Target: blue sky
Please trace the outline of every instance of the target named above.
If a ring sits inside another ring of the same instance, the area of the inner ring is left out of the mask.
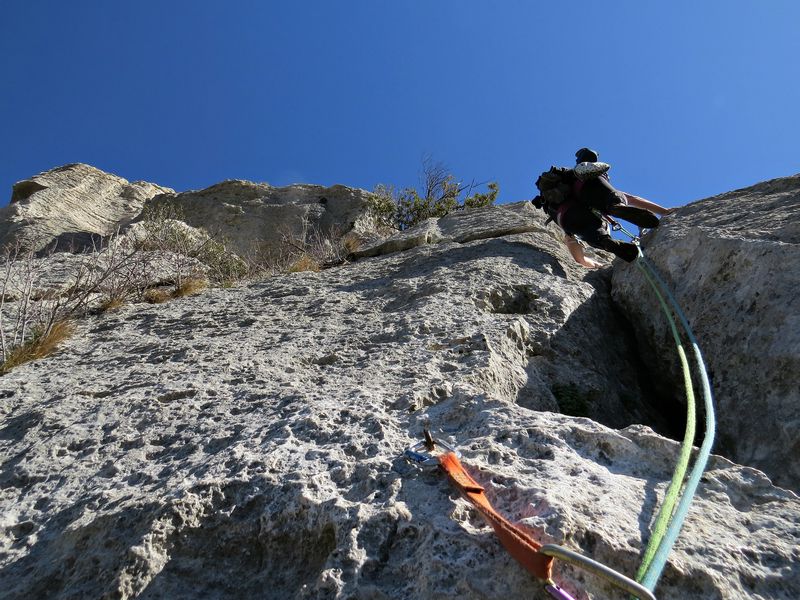
[[[530,0],[352,0],[282,1],[140,0],[136,2],[7,0],[0,7],[0,204],[9,201],[13,182],[68,162],[85,162],[132,180],[147,180],[180,190],[201,188],[225,179],[239,178],[281,185],[296,182],[349,185],[370,189],[380,182],[403,186],[416,184],[422,157],[431,154],[464,180],[498,180],[503,202],[532,197],[534,178],[551,164],[571,164],[577,147],[591,146],[612,166],[612,181],[621,189],[672,206],[799,171],[800,2],[793,1],[545,2]]]

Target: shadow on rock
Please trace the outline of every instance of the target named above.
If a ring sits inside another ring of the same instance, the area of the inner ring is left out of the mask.
[[[667,404],[663,398],[657,398],[652,388],[650,371],[643,362],[630,325],[610,299],[607,276],[602,280],[595,278],[591,283],[596,290],[594,294],[569,314],[564,324],[532,358],[527,368],[531,382],[541,380],[549,387],[559,406],[560,412],[573,416],[588,417],[610,427],[619,428],[638,423],[647,425],[664,435],[673,437],[682,435],[683,420],[678,402]]]

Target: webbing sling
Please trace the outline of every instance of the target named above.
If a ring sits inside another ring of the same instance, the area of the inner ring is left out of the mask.
[[[466,472],[455,451],[441,443],[448,451],[437,458],[416,451],[424,445],[432,451],[434,442],[426,430],[426,441],[405,452],[406,457],[420,465],[429,466],[437,464],[445,471],[452,482],[493,527],[498,538],[510,554],[533,575],[545,582],[545,589],[554,598],[572,600],[571,596],[553,583],[550,578],[553,557],[583,568],[639,598],[654,600],[653,591],[663,570],[669,553],[680,532],[699,482],[708,460],[715,435],[713,400],[704,360],[687,319],[669,288],[642,252],[638,237],[630,233],[610,217],[599,214],[609,222],[614,230],[626,233],[639,248],[639,259],[635,262],[652,287],[667,318],[676,344],[683,372],[687,403],[687,426],[676,469],[659,513],[636,582],[604,565],[573,551],[554,544],[542,545],[495,511],[485,494],[485,490]],[[678,496],[688,466],[695,425],[694,393],[686,357],[676,326],[663,295],[667,296],[692,346],[704,396],[706,417],[704,441],[679,501]]]
[[[499,540],[509,553],[524,567],[537,578],[548,581],[551,577],[553,558],[540,553],[542,545],[528,535],[525,531],[511,523],[494,509],[486,496],[484,488],[469,475],[454,452],[448,452],[438,456],[439,464],[442,469],[448,476],[451,482],[484,517],[493,528]]]
[[[434,440],[426,429],[424,441],[420,442],[405,451],[403,456],[423,468],[441,468],[447,475],[453,485],[463,494],[491,525],[500,541],[512,557],[543,583],[545,591],[556,600],[575,600],[572,596],[552,581],[551,576],[553,559],[557,558],[588,571],[643,600],[656,600],[652,592],[635,581],[602,564],[580,554],[553,544],[542,545],[523,529],[511,523],[494,509],[487,497],[484,488],[471,477],[460,461],[458,452],[440,440]],[[438,457],[422,452],[423,448],[431,451],[436,446],[440,446],[446,451]]]

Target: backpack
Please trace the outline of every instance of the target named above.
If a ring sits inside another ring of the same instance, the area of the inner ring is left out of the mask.
[[[552,166],[549,170],[542,173],[536,181],[536,186],[540,193],[535,204],[544,210],[551,216],[557,212],[559,206],[569,199],[573,198],[573,189],[577,178],[573,170],[568,168]]]

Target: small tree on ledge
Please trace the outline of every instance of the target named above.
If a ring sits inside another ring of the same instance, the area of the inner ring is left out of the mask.
[[[442,217],[454,210],[466,208],[475,208],[492,205],[495,201],[499,192],[499,186],[495,181],[487,184],[488,189],[486,193],[471,193],[475,188],[482,185],[471,182],[464,186],[442,163],[433,161],[429,156],[423,160],[420,190],[410,187],[398,191],[392,186],[380,184],[375,188],[371,204],[372,211],[382,224],[404,230],[430,217]]]

